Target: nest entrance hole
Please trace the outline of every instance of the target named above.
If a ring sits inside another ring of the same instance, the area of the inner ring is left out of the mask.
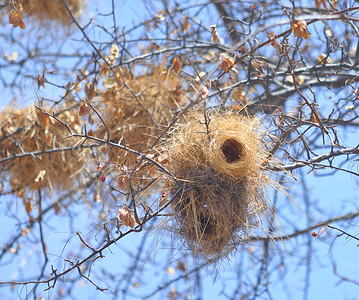
[[[243,150],[242,152],[243,147],[242,146],[239,142],[234,139],[228,139],[222,144],[221,149],[224,156],[226,160],[226,162],[231,163],[233,163],[241,159],[242,154]]]

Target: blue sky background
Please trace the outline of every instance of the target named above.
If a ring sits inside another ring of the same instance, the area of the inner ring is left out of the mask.
[[[304,267],[307,248],[303,247],[302,239],[311,239],[313,249],[311,263],[309,299],[359,299],[359,286],[348,282],[339,283],[339,278],[333,275],[331,259],[335,259],[339,273],[359,281],[359,251],[356,242],[342,237],[336,238],[337,231],[326,231],[318,238],[313,238],[309,235],[300,237],[298,241],[288,241],[269,246],[278,248],[278,256],[273,255],[270,259],[276,262],[270,266],[279,266],[271,271],[276,273],[276,282],[270,282],[270,293],[274,299],[302,299],[306,268]],[[336,215],[354,212],[359,209],[358,194],[358,179],[347,173],[339,171],[330,176],[321,177],[312,173],[308,174],[310,168],[303,168],[301,173],[295,173],[307,188],[300,183],[290,179],[287,185],[292,200],[281,194],[277,205],[280,209],[280,219],[287,233],[306,226],[308,222],[319,222]],[[177,251],[168,251],[171,246],[169,234],[160,235],[162,243],[156,248],[158,232],[144,237],[144,233],[133,233],[105,252],[105,258],[97,260],[93,268],[122,273],[134,262],[128,253],[134,253],[145,238],[147,247],[156,249],[150,257],[143,256],[129,283],[129,290],[134,282],[139,281],[140,285],[134,291],[138,295],[144,295],[154,287],[181,274],[178,270],[172,275],[168,275],[165,271],[169,265],[175,267],[182,254]],[[202,279],[203,299],[226,299],[222,292],[224,285],[227,291],[234,290],[238,275],[244,286],[257,277],[260,264],[251,262],[261,258],[261,244],[256,242],[252,258],[247,249],[240,249],[227,265],[221,266],[217,280],[210,267],[201,271]],[[68,242],[69,232],[87,232],[88,225],[97,222],[96,211],[84,210],[83,205],[75,205],[71,210],[73,226],[68,228],[63,226],[63,216],[52,215],[46,220],[49,226],[44,228],[47,241],[48,252],[53,254],[51,264],[57,266],[59,270],[63,268],[63,260],[55,257],[62,254],[64,242]],[[19,278],[32,278],[31,270],[37,270],[43,256],[37,254],[38,248],[33,245],[30,240],[22,244],[21,255],[9,256],[0,266],[0,281],[15,280]],[[141,1],[119,1],[116,5],[117,22],[122,26],[128,28],[151,16]],[[0,223],[2,227],[0,238],[3,244],[12,235],[18,223],[13,218],[8,216],[8,201],[15,201],[19,218],[27,216],[20,199],[0,197]],[[73,290],[74,299],[114,299],[110,291],[117,286],[112,286],[108,292],[100,293],[93,285],[81,281],[74,283]],[[26,104],[34,102],[36,89],[31,80],[24,80],[24,84],[28,91],[28,97],[19,103]],[[342,134],[347,145],[353,147],[358,144],[358,135],[353,128]],[[97,14],[96,7],[101,11],[105,8],[99,3],[94,5],[94,1],[89,0],[88,17]],[[74,236],[67,244],[63,254],[70,255],[71,250],[80,244]],[[12,299],[13,295],[10,286],[6,288],[2,287],[0,292],[5,299]],[[101,277],[95,272],[93,280],[103,287],[108,281],[105,276]],[[314,204],[310,213],[312,220],[300,209],[305,210],[305,196],[307,201]],[[281,279],[280,262],[283,256],[286,261],[286,277]],[[351,224],[350,233],[354,235],[358,233],[358,223],[355,219]],[[217,20],[202,18],[206,26],[221,22],[218,17]],[[40,292],[44,289],[41,285],[38,290],[38,296],[50,297],[52,292]],[[26,293],[26,288],[14,288],[22,298]],[[181,281],[172,285],[179,290],[187,283]],[[43,93],[49,94],[53,91],[59,91],[48,86]],[[328,99],[323,95],[318,99],[319,103],[327,103]],[[68,41],[64,48],[65,52],[76,41]],[[9,103],[10,97],[0,102],[0,108]],[[164,293],[158,293],[153,299],[161,299],[165,297]],[[19,263],[24,266],[18,275],[16,267]],[[290,258],[286,257],[285,248],[294,255]],[[39,73],[43,70],[34,65],[34,73]],[[192,259],[188,256],[188,264],[193,265]],[[344,222],[334,225],[340,228]],[[87,249],[83,249],[83,257],[87,253]],[[318,171],[317,175],[320,175],[326,171]],[[13,51],[10,46],[6,51]],[[122,287],[127,283],[119,283]],[[329,149],[323,149],[324,154]],[[61,287],[61,280],[57,284]],[[117,299],[124,299],[121,295]],[[265,296],[259,299],[268,299]]]

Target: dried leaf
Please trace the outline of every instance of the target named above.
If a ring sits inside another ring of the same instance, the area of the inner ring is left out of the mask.
[[[233,59],[228,57],[229,58],[224,59],[221,63],[220,65],[222,70],[227,73],[228,72],[229,72],[231,68],[235,65]]]
[[[331,11],[335,11],[336,8],[337,10],[338,6],[338,1],[340,0],[329,0],[329,2],[330,2],[332,6],[331,7]]]
[[[133,214],[129,214],[128,224],[126,224],[132,228],[134,228],[136,224],[135,218]]]
[[[85,116],[89,114],[90,110],[90,109],[89,105],[85,102],[84,102],[80,105],[78,115],[81,116]]]
[[[284,124],[284,121],[282,116],[280,114],[278,118],[278,119],[281,126],[285,125]]]
[[[120,222],[121,221],[124,225],[129,226],[132,228],[136,225],[136,222],[134,216],[127,211],[129,210],[123,209],[119,209],[118,211],[117,218]]]
[[[107,76],[109,72],[108,65],[106,63],[102,63],[104,64],[100,65],[100,67],[99,71],[101,75],[106,76]]]
[[[313,111],[311,117],[311,122],[316,123],[318,124],[319,122],[317,117],[315,113]]]
[[[295,77],[297,78],[296,79],[297,83],[301,85],[302,83],[303,85],[304,80],[303,76],[299,75]]]
[[[183,19],[182,28],[183,26],[183,32],[185,33],[190,29],[191,25],[189,24],[189,20],[188,16],[185,16]]]
[[[269,37],[270,41],[271,40],[270,44],[274,47],[276,47],[278,44],[277,40],[276,42],[276,37],[274,33],[275,32],[270,32]]]
[[[291,23],[291,29],[294,35],[294,37],[298,37],[302,38],[309,39],[310,35],[308,31],[307,30],[307,23],[305,20],[301,19],[297,20],[293,20]]]
[[[211,30],[211,40],[215,43],[217,43],[219,39],[218,33],[216,27],[218,26],[214,25],[212,25],[210,26]]]
[[[125,190],[126,186],[125,185],[125,178],[124,176],[120,176],[118,180],[118,186],[121,190]]]
[[[119,221],[124,222],[128,217],[128,211],[124,209],[119,209],[118,211],[117,218]]]
[[[30,214],[33,208],[33,206],[30,200],[29,200],[25,202],[25,209],[28,214]]]
[[[182,261],[180,261],[182,260],[178,261],[178,263],[176,267],[178,270],[185,272],[187,269],[187,268],[186,264]]]
[[[88,82],[87,82],[85,86],[85,92],[87,99],[91,99],[96,96],[96,92],[92,83]]]
[[[178,74],[180,72],[181,68],[181,63],[179,57],[176,56],[173,61],[172,67],[173,67],[174,72]]]
[[[326,0],[315,0],[315,5],[317,9],[320,9],[322,4],[324,5],[322,6],[326,9],[327,9],[327,5]]]
[[[330,57],[324,54],[320,54],[318,57],[319,62],[323,65],[327,64],[325,63],[332,64],[333,62],[330,58]]]
[[[38,89],[40,89],[41,85],[44,89],[45,87],[45,80],[44,75],[40,75],[37,77]]]
[[[23,17],[21,12],[14,10],[10,13],[9,18],[9,23],[13,25],[14,28],[18,26],[22,29],[25,29],[25,25],[22,18]]]

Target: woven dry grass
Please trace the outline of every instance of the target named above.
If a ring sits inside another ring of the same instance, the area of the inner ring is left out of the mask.
[[[270,184],[270,180],[262,168],[265,157],[261,137],[258,131],[258,119],[230,114],[221,114],[213,113],[210,117],[210,122],[206,124],[203,115],[195,114],[172,132],[169,139],[164,147],[169,158],[167,168],[184,186],[184,190],[172,201],[172,210],[177,224],[175,230],[183,239],[186,246],[195,253],[204,257],[209,260],[215,260],[226,255],[238,245],[238,236],[245,235],[261,220],[261,214],[268,209],[265,198],[266,187]],[[179,189],[178,185],[172,180],[169,188],[172,195]]]
[[[164,69],[162,65],[152,66],[151,71],[133,77],[128,70],[116,69],[115,75],[109,74],[105,81],[110,83],[102,90],[97,90],[97,97],[94,97],[92,101],[95,107],[100,111],[103,118],[110,131],[110,140],[116,143],[120,142],[125,145],[134,150],[144,153],[149,150],[152,151],[151,147],[172,120],[176,109],[182,106],[184,101],[183,98],[184,91],[181,85],[181,79],[173,74],[167,74],[167,76],[161,76]],[[132,184],[139,185],[146,185],[148,178],[152,178],[154,170],[154,166],[144,164],[135,166],[139,156],[132,154],[127,155],[125,162],[120,152],[121,157],[117,160],[117,153],[110,158],[112,162],[120,161],[120,166],[125,165],[129,172],[136,166],[136,171],[132,173]],[[94,135],[101,138],[106,137],[107,133],[105,126],[99,126],[98,130],[94,130]],[[120,167],[119,178],[123,178]],[[132,73],[136,73],[134,69]]]
[[[17,9],[24,11],[25,15],[30,15],[42,23],[45,21],[50,20],[59,22],[63,24],[67,24],[72,20],[62,0],[18,0],[14,2],[16,3]],[[85,5],[85,0],[67,0],[67,3],[70,9],[74,16],[79,16],[81,13]],[[12,5],[9,5],[9,9],[12,10],[13,9]]]
[[[166,80],[161,79],[160,73],[164,71],[160,65],[159,67],[153,68],[153,72],[138,76],[132,78],[130,74],[125,71],[121,80],[126,86],[115,84],[103,91],[99,92],[98,108],[100,106],[102,115],[111,132],[111,140],[118,142],[122,138],[129,147],[136,149],[146,150],[163,130],[172,121],[174,110],[183,104],[183,92],[180,79],[173,75],[168,76]],[[107,132],[102,127],[98,134],[103,135]]]
[[[66,128],[55,120],[37,110],[34,106],[22,109],[6,108],[0,115],[0,123],[2,130],[0,143],[1,157],[10,157],[14,155],[21,155],[25,153],[34,153],[46,150],[57,149],[74,146],[74,140],[66,139],[62,142],[62,139],[70,134]],[[10,183],[15,190],[24,189],[35,190],[45,187],[50,187],[55,189],[66,190],[73,182],[75,174],[82,168],[84,162],[83,153],[76,151],[60,151],[49,154],[39,154],[32,156],[26,156],[19,158],[6,161],[1,167],[8,177]],[[68,112],[61,113],[59,117],[73,128],[79,125],[79,119],[76,114],[72,114]],[[42,178],[37,178],[42,171],[47,171]]]

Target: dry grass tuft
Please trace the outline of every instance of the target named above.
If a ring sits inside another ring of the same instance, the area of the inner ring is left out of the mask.
[[[153,144],[164,131],[172,120],[176,110],[184,104],[184,90],[181,84],[181,79],[173,73],[164,73],[164,63],[148,68],[152,72],[138,72],[133,69],[133,73],[138,73],[135,77],[129,70],[118,67],[112,72],[102,70],[103,80],[103,85],[96,89],[95,96],[90,100],[99,112],[110,131],[110,141],[120,143],[134,150],[144,153],[148,151],[153,152]],[[109,162],[118,165],[117,172],[119,189],[127,189],[129,185],[128,176],[131,176],[131,183],[135,186],[146,186],[148,179],[152,179],[157,169],[154,165],[150,165],[145,161],[138,165],[138,156],[121,150],[113,150],[109,156]],[[93,135],[100,138],[107,137],[107,131],[104,124],[94,126]],[[101,123],[93,112],[89,117],[95,125]],[[101,154],[106,155],[106,151]]]
[[[122,137],[129,148],[145,150],[155,141],[157,136],[163,131],[172,120],[174,111],[183,104],[183,92],[180,79],[172,75],[163,80],[160,75],[163,70],[161,67],[153,68],[154,72],[131,78],[128,70],[122,71],[120,84],[115,83],[99,93],[99,99],[97,107],[101,107],[101,112],[106,123],[110,129],[111,133],[111,140],[118,142]],[[102,128],[98,132],[99,136],[103,136],[106,130]]]
[[[17,10],[23,11],[26,15],[30,15],[32,16],[42,23],[49,20],[59,22],[63,24],[66,24],[72,21],[71,17],[68,12],[62,0],[17,0],[15,2]],[[67,3],[71,11],[74,16],[79,16],[81,13],[85,4],[85,0],[67,0]],[[12,10],[13,6],[9,4],[9,9]]]
[[[70,133],[62,124],[31,106],[23,109],[6,108],[0,115],[0,124],[2,129],[0,142],[1,156],[3,158],[21,155],[27,153],[32,153],[74,146],[74,140],[69,139],[61,140]],[[76,151],[58,151],[51,154],[47,153],[31,156],[26,156],[6,161],[1,167],[6,173],[13,189],[18,190],[28,189],[29,190],[36,190],[40,188],[49,187],[61,190],[66,190],[73,182],[75,174],[82,168],[84,162],[83,157],[83,153]],[[67,111],[58,116],[71,127],[79,130],[79,117],[75,114],[71,114]]]
[[[197,255],[198,254],[211,261],[227,255],[239,242],[238,236],[247,235],[251,230],[261,219],[261,214],[267,210],[265,195],[266,187],[270,184],[270,180],[263,170],[263,164],[265,157],[261,137],[258,131],[258,119],[230,114],[222,114],[214,113],[210,116],[210,120],[207,124],[203,115],[194,114],[172,132],[169,139],[164,147],[169,158],[166,167],[184,186],[184,191],[172,201],[172,210],[176,220],[176,232],[180,234],[185,241],[185,245]],[[170,183],[169,189],[173,195],[179,188],[173,179]]]

